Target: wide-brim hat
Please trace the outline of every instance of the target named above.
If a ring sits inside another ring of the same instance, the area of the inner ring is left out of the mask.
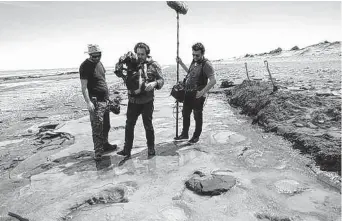
[[[90,54],[97,53],[101,53],[102,51],[98,45],[96,44],[88,44],[88,50],[83,53],[87,53]]]

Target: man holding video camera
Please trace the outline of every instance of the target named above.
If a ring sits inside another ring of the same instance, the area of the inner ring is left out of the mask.
[[[151,157],[155,155],[155,139],[154,130],[152,122],[154,107],[154,90],[163,88],[164,80],[162,77],[162,72],[161,68],[157,62],[153,61],[150,55],[150,49],[148,45],[142,42],[135,44],[134,51],[138,60],[139,65],[138,65],[136,70],[127,70],[127,76],[122,75],[122,71],[119,66],[123,64],[117,64],[115,74],[120,77],[123,77],[127,87],[131,85],[138,85],[136,89],[128,88],[128,100],[127,115],[125,131],[125,140],[124,149],[116,154],[124,156],[128,159],[131,155],[131,150],[133,145],[134,135],[134,129],[139,116],[141,113],[146,135],[148,150],[148,156]],[[135,61],[129,60],[125,63],[128,69],[137,65],[134,65]],[[128,82],[133,81],[135,82]]]

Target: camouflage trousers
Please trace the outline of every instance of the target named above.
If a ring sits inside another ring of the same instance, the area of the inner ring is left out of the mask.
[[[92,99],[93,105],[94,103],[95,108],[94,112],[90,112],[90,119],[92,130],[92,135],[94,146],[95,153],[98,152],[102,152],[105,144],[108,143],[108,135],[110,128],[110,124],[109,111],[107,107],[107,102],[93,101]]]

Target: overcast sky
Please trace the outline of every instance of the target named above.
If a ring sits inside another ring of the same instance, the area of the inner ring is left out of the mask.
[[[87,56],[84,52],[87,44],[92,43],[99,44],[103,51],[102,63],[106,66],[113,66],[120,56],[129,50],[133,50],[135,43],[142,41],[150,45],[152,57],[162,65],[175,64],[177,35],[176,28],[176,13],[168,7],[165,1],[151,2],[115,2],[0,2],[0,69],[33,69],[78,67]],[[202,42],[206,48],[206,56],[210,59],[224,59],[251,53],[267,52],[278,47],[289,49],[296,45],[303,47],[326,40],[331,41],[341,41],[341,2],[235,2],[201,2],[187,1],[189,8],[187,15],[180,15],[180,56],[186,63],[191,61],[191,45],[197,42]]]

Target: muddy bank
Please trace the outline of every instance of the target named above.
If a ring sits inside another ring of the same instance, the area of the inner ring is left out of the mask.
[[[291,142],[294,148],[299,150],[314,160],[321,170],[337,172],[341,176],[341,96],[335,96],[318,94],[310,94],[303,92],[295,92],[283,88],[272,94],[272,86],[269,82],[244,81],[230,90],[226,90],[226,94],[229,98],[230,105],[241,108],[241,113],[253,117],[253,123],[260,125],[268,132],[273,132],[283,137]]]

